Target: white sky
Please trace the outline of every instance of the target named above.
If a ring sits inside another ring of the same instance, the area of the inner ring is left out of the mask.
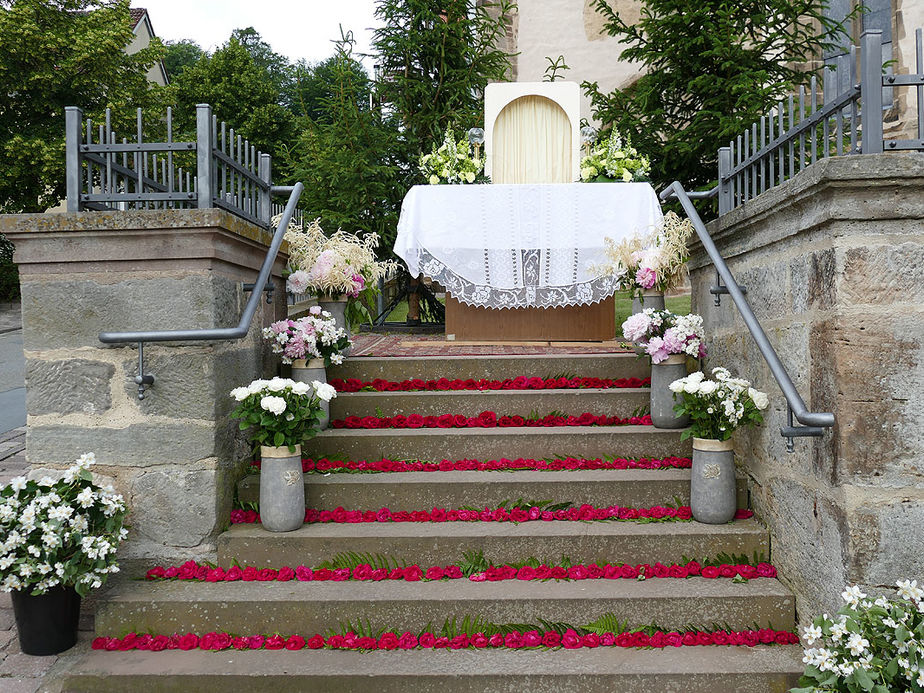
[[[374,0],[237,0],[132,0],[131,7],[143,7],[147,9],[156,35],[164,41],[191,39],[207,50],[212,50],[226,41],[234,29],[252,26],[276,52],[294,61],[303,58],[314,64],[332,55],[333,47],[331,41],[340,37],[338,25],[342,24],[345,31],[352,31],[356,41],[354,53],[369,53],[371,34],[370,27],[374,26]]]

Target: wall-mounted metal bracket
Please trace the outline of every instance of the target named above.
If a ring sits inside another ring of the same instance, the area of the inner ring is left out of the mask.
[[[275,290],[275,284],[271,281],[267,281],[263,289],[266,294],[266,304],[272,304]],[[243,291],[248,292],[253,291],[255,287],[255,283],[243,283],[242,286]]]
[[[710,288],[709,292],[715,296],[714,303],[715,306],[721,306],[721,295],[730,293],[728,289],[723,283],[718,270],[716,270],[716,284]],[[739,288],[743,294],[747,295],[747,289],[740,285]]]
[[[788,407],[788,425],[780,427],[780,434],[787,439],[786,449],[788,453],[794,453],[794,438],[799,437],[822,437],[825,429],[821,427],[810,426],[794,425],[794,418],[792,409]]]
[[[153,374],[144,372],[144,342],[138,342],[138,374],[134,377],[134,381],[138,386],[138,399],[142,401],[145,397],[145,389],[153,385],[155,378]]]

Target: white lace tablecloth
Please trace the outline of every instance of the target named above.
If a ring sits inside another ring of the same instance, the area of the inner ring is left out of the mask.
[[[455,298],[467,304],[493,308],[552,307],[593,304],[615,293],[617,280],[590,267],[604,263],[604,237],[619,240],[656,229],[663,219],[656,193],[648,183],[534,184],[530,185],[445,185],[412,187],[403,201],[394,252],[405,261],[413,278],[421,274],[438,282]]]

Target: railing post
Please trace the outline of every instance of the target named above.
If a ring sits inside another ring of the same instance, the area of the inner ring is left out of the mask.
[[[271,191],[270,193],[272,168],[271,163],[271,156],[268,154],[261,154],[259,163],[258,172],[259,177],[265,183],[266,188],[260,191],[259,198],[259,209],[258,218],[268,226],[269,226],[272,217],[271,208]]]
[[[82,172],[80,152],[80,147],[82,140],[82,110],[78,107],[70,106],[65,109],[66,120],[65,124],[66,134],[65,148],[66,152],[66,200],[68,212],[81,211],[81,176]]]
[[[861,115],[862,119],[862,139],[861,152],[864,154],[883,153],[882,90],[882,36],[880,30],[863,32],[861,39],[860,95],[862,103]]]
[[[732,193],[730,181],[728,179],[728,175],[732,167],[732,156],[730,147],[723,147],[718,150],[718,192],[719,214],[720,216],[732,210]]]
[[[197,208],[201,209],[213,207],[213,182],[212,178],[213,166],[212,156],[214,145],[212,138],[212,112],[209,104],[197,104],[196,111],[197,136],[196,140],[197,162]]]

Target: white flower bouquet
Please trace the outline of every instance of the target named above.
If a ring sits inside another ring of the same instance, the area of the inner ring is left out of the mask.
[[[834,618],[825,613],[804,630],[803,639],[808,647],[804,651],[805,673],[792,693],[810,693],[815,691],[887,693],[893,691],[924,691],[924,591],[915,580],[897,580],[897,599],[881,596],[872,601],[858,586],[848,586],[842,594],[845,604]]]
[[[282,355],[282,363],[291,364],[294,359],[304,359],[323,358],[326,366],[342,364],[343,360],[342,352],[352,344],[344,329],[337,326],[336,320],[326,311],[317,306],[310,307],[309,315],[297,320],[282,320],[273,323],[262,331],[263,337],[269,341],[273,352]]]
[[[583,182],[648,181],[650,174],[650,162],[647,157],[640,155],[627,138],[625,142],[614,126],[606,138],[591,146],[589,153],[582,158],[580,166],[580,177]]]
[[[694,314],[686,315],[678,315],[666,310],[658,311],[649,308],[639,313],[631,315],[622,325],[623,337],[642,346],[655,364],[665,361],[670,355],[683,354],[696,358],[703,358],[706,354],[702,317]]]
[[[681,435],[682,440],[691,436],[705,439],[728,440],[736,429],[744,426],[761,424],[763,418],[761,412],[767,408],[770,400],[765,393],[752,388],[749,381],[731,376],[727,369],[720,367],[711,370],[715,380],[708,380],[700,370],[673,382],[668,388],[682,400],[673,409],[678,416],[689,414],[691,422],[690,427]]]
[[[287,290],[294,294],[303,294],[310,290],[319,294],[344,295],[354,298],[365,292],[374,295],[378,280],[389,278],[398,268],[397,262],[377,260],[375,251],[379,244],[379,238],[375,233],[366,234],[362,237],[339,230],[329,237],[325,235],[317,219],[305,227],[291,222],[284,238],[289,244],[289,261],[292,271],[287,280]]]
[[[683,284],[687,271],[686,263],[689,257],[687,243],[693,232],[692,224],[689,219],[682,220],[674,212],[668,212],[664,217],[661,227],[651,234],[627,238],[617,244],[610,237],[604,239],[607,262],[594,268],[619,279],[621,288],[638,295],[645,291],[671,291]]]
[[[430,185],[443,184],[469,184],[490,182],[488,178],[482,174],[485,163],[485,156],[473,154],[466,135],[456,136],[450,126],[445,133],[443,141],[439,147],[433,146],[431,153],[421,155],[419,161],[419,169]]]
[[[128,532],[123,526],[126,507],[122,496],[115,493],[111,486],[99,486],[94,483],[89,467],[96,461],[93,452],[82,455],[58,480],[45,476],[36,481],[18,477],[0,490],[0,586],[4,592],[31,590],[32,595],[39,595],[56,586],[73,586],[79,595],[84,596],[92,589],[100,587],[112,573],[118,572],[116,550]]]
[[[291,451],[305,439],[317,433],[321,410],[320,400],[328,402],[336,396],[336,390],[330,385],[316,381],[305,383],[277,377],[270,380],[256,379],[247,386],[233,389],[230,394],[239,403],[230,417],[241,419],[240,430],[253,429],[252,440],[256,445],[281,447],[288,446]]]

